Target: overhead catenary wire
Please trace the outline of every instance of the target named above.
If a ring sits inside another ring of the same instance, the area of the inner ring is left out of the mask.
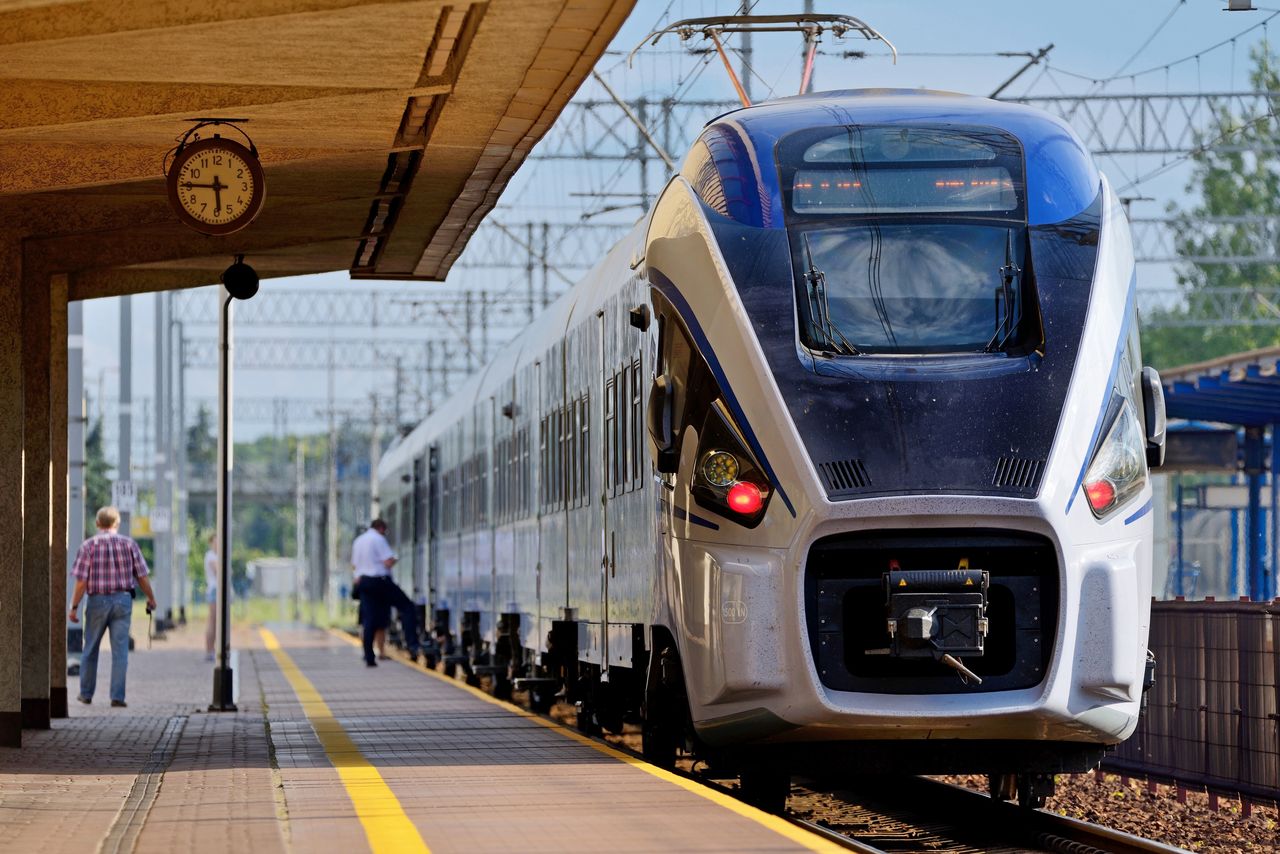
[[[1147,38],[1111,75],[1111,79],[1118,79],[1122,73],[1148,47],[1172,20],[1181,9],[1185,6],[1186,0],[1175,0],[1174,4],[1167,15],[1157,26]]]
[[[1266,30],[1268,23],[1280,15],[1280,10],[1260,10],[1273,12],[1268,17],[1238,32],[1231,36],[1193,53],[1174,60],[1149,67],[1139,71],[1103,77],[1086,74],[1059,67],[1055,69],[1057,73],[1102,86],[1109,84],[1118,80],[1135,78],[1161,72],[1166,72],[1170,69],[1196,60],[1225,46],[1232,45],[1237,40],[1258,29]]]

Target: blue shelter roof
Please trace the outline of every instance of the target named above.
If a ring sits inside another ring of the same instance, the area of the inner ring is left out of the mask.
[[[1280,424],[1280,347],[1272,347],[1232,355],[1175,369],[1162,375],[1168,417],[1249,426]]]

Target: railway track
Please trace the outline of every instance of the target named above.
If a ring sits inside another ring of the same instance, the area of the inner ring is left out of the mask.
[[[1169,845],[1042,810],[1030,810],[988,798],[986,794],[923,778],[878,779],[832,785],[816,781],[802,781],[792,787],[792,820],[834,841],[851,840],[851,850],[900,854],[1004,854],[1008,852],[1043,852],[1047,854],[1166,854],[1186,851]]]

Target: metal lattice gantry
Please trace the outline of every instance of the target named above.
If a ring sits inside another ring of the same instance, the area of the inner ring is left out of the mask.
[[[1197,217],[1192,220],[1181,221],[1175,217],[1132,217],[1131,223],[1135,255],[1141,261],[1153,262],[1209,264],[1280,264],[1280,216],[1245,215],[1237,216]],[[1177,248],[1175,227],[1180,221],[1195,229],[1202,249],[1196,254],[1180,254]]]
[[[466,364],[466,349],[462,342],[399,338],[307,338],[238,336],[234,343],[235,367],[249,369],[334,371],[392,369],[398,364],[405,370],[464,376],[473,369]],[[194,369],[212,369],[217,367],[218,343],[216,338],[193,338],[185,340],[184,357],[186,367]]]
[[[1263,91],[1112,95],[1106,94],[1047,96],[1008,99],[1045,110],[1061,117],[1071,125],[1095,154],[1108,155],[1131,154],[1183,154],[1205,146],[1223,152],[1235,151],[1275,150],[1275,146],[1263,147],[1233,139],[1233,131],[1251,121],[1275,114],[1280,105],[1280,93]]]
[[[658,158],[620,105],[611,100],[584,99],[572,102],[566,107],[553,129],[530,156],[531,160],[641,160]],[[676,154],[688,147],[706,122],[718,115],[740,107],[737,101],[690,99],[686,100],[637,98],[626,101],[629,107],[639,119],[647,125],[655,138],[666,151]]]
[[[235,320],[237,327],[254,326],[283,327],[395,328],[448,327],[452,321],[461,327],[472,326],[482,314],[486,320],[504,325],[527,323],[530,311],[539,309],[538,302],[521,293],[490,294],[480,290],[428,293],[409,291],[353,289],[341,290],[263,290],[253,299],[237,305]],[[175,312],[190,326],[211,326],[217,324],[214,301],[197,292],[188,291],[175,293]]]
[[[1184,295],[1178,292],[1166,291],[1149,291],[1142,295],[1141,305],[1144,311],[1142,323],[1144,328],[1176,327],[1181,328],[1198,328],[1224,326],[1280,327],[1280,287],[1266,286],[1243,288],[1209,286],[1194,290],[1195,316],[1184,316],[1179,313],[1164,313],[1159,309],[1175,307],[1183,303]]]
[[[478,344],[462,339],[451,340],[375,337],[335,338],[265,336],[244,336],[235,338],[233,356],[237,369],[328,372],[328,386],[332,394],[335,374],[352,371],[379,372],[390,381],[393,401],[389,411],[395,413],[397,420],[411,410],[420,418],[430,414],[438,403],[447,398],[461,381],[485,363],[487,355]],[[186,369],[217,369],[218,341],[213,337],[188,337],[183,344],[183,362]],[[337,397],[331,410],[339,414]],[[314,387],[319,391],[324,380],[317,380]]]
[[[234,420],[242,423],[289,425],[306,424],[311,425],[326,420],[331,408],[338,416],[368,412],[373,405],[373,397],[341,397],[332,401],[319,397],[306,398],[237,396],[234,403]],[[213,396],[185,399],[183,424],[189,426],[196,421],[202,408],[211,418],[216,418],[218,402]],[[119,412],[119,402],[111,397],[95,408],[103,420],[104,428],[111,432]],[[133,408],[142,411],[150,406],[151,397],[134,397],[132,404]],[[390,411],[394,402],[390,396],[379,395],[377,405],[384,411]]]
[[[251,300],[237,305],[235,323],[239,326],[310,327],[397,327],[464,332],[482,324],[521,329],[547,304],[585,272],[633,227],[627,224],[532,221],[512,223],[490,220],[481,225],[471,243],[464,263],[456,264],[454,270],[497,270],[527,273],[501,289],[370,289],[359,286],[338,290],[294,290],[266,288]],[[217,300],[212,291],[177,291],[174,296],[174,318],[190,325],[217,325]]]
[[[1237,92],[1068,95],[1006,99],[1047,111],[1069,122],[1092,152],[1101,155],[1133,154],[1164,155],[1184,154],[1208,145],[1218,151],[1258,150],[1258,146],[1231,140],[1229,132],[1245,123],[1280,111],[1280,92],[1242,91]],[[556,126],[531,157],[536,160],[618,160],[646,156],[656,158],[621,107],[613,101],[586,99],[569,104]],[[740,106],[734,101],[650,99],[641,98],[627,101],[632,110],[645,121],[666,150],[675,152],[687,147],[709,119]]]

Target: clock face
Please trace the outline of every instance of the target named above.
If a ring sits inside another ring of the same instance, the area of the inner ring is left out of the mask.
[[[265,189],[264,174],[255,156],[245,147],[231,140],[216,137],[187,145],[171,165],[168,179],[170,199],[181,220],[196,230],[209,234],[227,234],[244,227],[255,217],[261,206]]]

